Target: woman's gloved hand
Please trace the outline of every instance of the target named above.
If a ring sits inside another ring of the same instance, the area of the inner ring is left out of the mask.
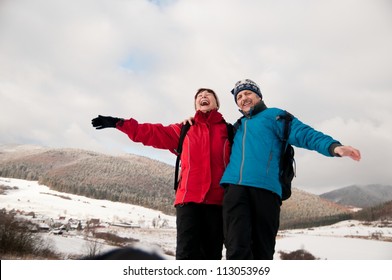
[[[115,128],[116,128],[117,121],[118,122],[124,119],[122,119],[115,117],[98,115],[98,117],[93,119],[92,120],[92,125],[97,129],[110,128],[108,127]]]

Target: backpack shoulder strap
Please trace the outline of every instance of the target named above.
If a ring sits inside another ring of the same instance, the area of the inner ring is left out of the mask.
[[[233,124],[234,132],[236,132],[240,126],[241,124],[241,122],[244,117],[239,117],[241,118],[238,118],[236,122]]]
[[[236,132],[240,126],[241,124],[241,119],[243,118],[240,118],[233,124],[226,122],[226,124],[228,135],[228,139],[231,147],[232,145],[233,147],[234,137],[234,136]]]
[[[293,116],[289,113],[286,111],[285,112],[285,122],[284,133],[284,137],[283,139],[285,143],[288,141],[289,134],[290,130],[290,125],[293,118]]]
[[[186,135],[190,127],[190,125],[188,122],[182,126],[179,139],[178,148],[176,149],[177,155],[175,169],[174,188],[175,192],[177,190],[178,186],[178,179],[179,167],[182,150],[183,142]]]
[[[290,126],[291,122],[293,119],[293,115],[286,111],[284,111],[284,114],[280,115],[278,115],[277,119],[283,119],[284,121],[284,127],[282,143],[282,151],[284,151],[288,140],[290,130]]]
[[[233,144],[233,140],[235,132],[235,127],[231,124],[226,122],[226,124],[228,135],[228,139],[231,147]]]
[[[190,125],[188,122],[181,127],[181,128],[179,140],[177,149],[175,151],[180,155],[182,151],[182,147],[184,139],[190,127]]]

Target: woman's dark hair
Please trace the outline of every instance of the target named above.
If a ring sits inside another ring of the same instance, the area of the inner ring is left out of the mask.
[[[198,89],[194,97],[195,101],[196,99],[198,94],[204,91],[206,91],[214,95],[215,100],[216,100],[217,105],[218,109],[220,107],[219,100],[216,94],[212,89],[206,88],[202,88]]]

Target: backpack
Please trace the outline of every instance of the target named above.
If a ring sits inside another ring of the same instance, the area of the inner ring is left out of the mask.
[[[177,147],[176,151],[178,154],[176,160],[175,171],[174,186],[174,190],[177,191],[179,181],[178,180],[179,171],[181,154],[182,152],[182,148],[184,139],[190,127],[190,125],[188,121],[187,123],[182,126],[179,139],[178,148]],[[234,136],[234,130],[233,126],[229,123],[226,123],[228,134],[228,139],[230,143],[230,145],[232,145]]]
[[[280,168],[279,173],[279,177],[282,188],[282,201],[290,198],[291,194],[291,183],[296,174],[295,168],[294,149],[289,143],[287,143],[289,135],[291,122],[294,116],[286,111],[284,115],[279,115],[277,119],[284,119],[284,131],[282,140],[281,153],[279,167]]]

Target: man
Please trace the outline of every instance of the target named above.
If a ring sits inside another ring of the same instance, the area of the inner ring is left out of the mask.
[[[278,117],[285,112],[279,108],[267,108],[262,99],[262,94],[258,85],[250,79],[238,81],[232,91],[234,99],[244,116],[240,120],[235,135],[229,164],[226,168],[220,184],[225,188],[223,206],[225,245],[227,249],[226,259],[273,259],[276,237],[279,227],[280,210],[282,190],[279,178],[279,164],[284,121]],[[344,146],[338,141],[329,136],[317,131],[293,117],[288,143],[298,147],[316,151],[326,156],[332,157],[348,156],[357,161],[360,161],[360,151],[349,146]]]
[[[219,99],[213,90],[206,88],[200,88],[194,96],[194,104],[196,112],[194,116],[194,123],[187,133],[183,143],[183,151],[181,155],[181,169],[179,185],[176,194],[174,204],[176,208],[177,238],[176,259],[186,260],[205,259],[221,259],[223,246],[223,225],[222,212],[223,190],[219,183],[229,159],[230,153],[230,143],[228,139],[228,130],[223,116],[218,112],[219,106]],[[178,147],[182,123],[173,124],[166,126],[161,124],[139,123],[134,119],[125,120],[111,117],[99,116],[92,120],[92,125],[98,129],[109,127],[116,128],[128,135],[131,140],[145,145],[168,150],[175,154]]]

